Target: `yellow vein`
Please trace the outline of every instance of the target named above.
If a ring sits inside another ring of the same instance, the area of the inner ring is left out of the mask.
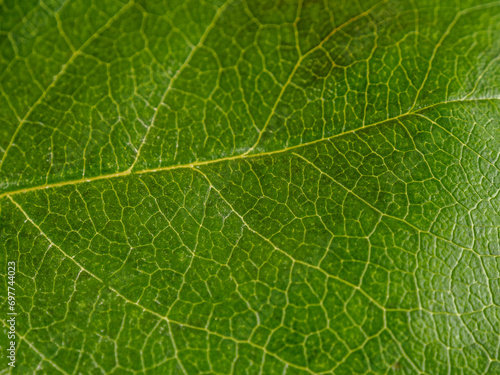
[[[334,29],[315,47],[310,50],[299,58],[292,71],[288,79],[283,86],[267,119],[263,127],[258,136],[257,140],[251,148],[244,153],[249,154],[257,147],[261,140],[262,136],[265,132],[270,122],[273,117],[280,102],[288,86],[292,81],[293,77],[303,61],[309,56],[318,50],[335,34],[339,31],[360,19],[367,16],[377,7],[381,4],[387,1],[383,1],[374,5],[374,6],[367,10],[350,19]]]
[[[370,203],[357,194],[352,190],[348,188],[336,180],[317,166],[310,160],[301,155],[296,153],[291,153],[295,156],[299,158],[307,163],[317,170],[320,174],[327,177],[340,187],[342,188],[382,216],[401,222],[407,225],[416,231],[436,237],[436,238],[449,243],[462,249],[467,250],[473,253],[479,257],[482,257],[482,255],[478,253],[473,249],[456,243],[444,237],[438,235],[429,231],[421,229],[418,227],[401,218],[386,213],[382,211],[375,206]]]
[[[91,43],[117,19],[135,3],[131,0],[125,5],[114,15],[85,42],[78,50],[74,51],[68,61],[64,64],[59,72],[54,76],[53,80],[33,105],[29,109],[17,127],[8,145],[5,150],[0,163],[0,171],[4,165],[4,161],[8,152],[14,143],[15,138],[26,121],[34,110],[36,108],[40,105],[49,92],[56,84],[59,80],[59,78],[65,74],[66,70],[87,46]],[[69,45],[69,46],[71,50],[71,45]]]
[[[40,357],[43,362],[47,362],[48,363],[61,373],[64,374],[69,375],[66,371],[61,368],[49,358],[45,357],[44,354],[35,347],[34,344],[27,340],[26,337],[22,336],[18,333],[15,334],[23,341]],[[2,319],[1,321],[4,326],[8,329],[9,327],[6,322]]]
[[[481,9],[492,7],[500,5],[500,2],[496,1],[495,2],[484,4],[478,5],[471,8],[462,10],[457,13],[454,18],[448,26],[438,42],[435,46],[431,55],[426,73],[422,83],[416,94],[415,99],[410,111],[415,107],[418,101],[420,95],[425,86],[431,72],[433,63],[439,49],[444,41],[458,21],[462,16],[475,11]]]
[[[139,175],[157,172],[174,170],[179,169],[190,169],[203,166],[227,161],[251,159],[283,153],[299,148],[305,147],[325,141],[327,141],[350,134],[354,134],[358,132],[413,115],[417,116],[421,112],[431,109],[437,106],[452,103],[458,103],[499,100],[500,98],[480,98],[476,99],[459,100],[436,103],[419,109],[414,112],[402,114],[397,116],[367,125],[330,136],[288,147],[283,149],[253,154],[243,154],[215,159],[176,165],[132,171],[130,167],[124,171],[103,175],[45,184],[16,190],[8,191],[0,194],[0,198],[28,192],[79,184],[133,175]]]
[[[39,232],[42,236],[46,238],[50,245],[59,250],[63,255],[65,257],[74,263],[81,271],[85,272],[104,285],[127,303],[135,306],[143,311],[147,312],[169,323],[173,323],[185,327],[198,330],[205,331],[210,334],[217,336],[221,338],[228,339],[240,344],[247,344],[261,350],[268,355],[273,357],[289,366],[306,371],[311,374],[315,374],[311,370],[305,367],[288,362],[284,359],[273,353],[268,351],[266,348],[254,343],[250,341],[243,340],[221,334],[202,327],[195,326],[169,318],[142,305],[138,302],[133,301],[129,299],[114,288],[107,284],[99,277],[88,270],[59,246],[52,241],[39,226],[31,218],[20,205],[12,197],[8,197],[9,199],[25,217]]]
[[[167,87],[153,116],[151,123],[148,127],[141,143],[138,149],[137,154],[132,164],[129,168],[130,172],[132,170],[139,159],[141,151],[146,142],[148,136],[150,131],[153,127],[155,122],[161,106],[165,100],[168,93],[170,92],[174,82],[177,80],[181,73],[189,64],[195,54],[204,43],[210,32],[215,26],[220,17],[232,1],[226,1],[226,3],[218,9],[210,24],[207,28],[202,36],[199,40],[197,44],[193,47],[188,56],[183,64],[177,71],[170,81]]]

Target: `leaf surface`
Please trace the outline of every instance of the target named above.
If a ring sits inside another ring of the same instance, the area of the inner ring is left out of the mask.
[[[243,0],[215,1],[0,1],[0,236],[3,289],[7,290],[7,262],[16,261],[17,361],[14,371],[4,359],[0,373],[84,374],[500,374],[500,231],[500,145],[499,110],[500,3],[489,1],[277,1]],[[4,313],[1,351],[7,351],[7,319]],[[7,297],[1,294],[2,311],[7,311]]]

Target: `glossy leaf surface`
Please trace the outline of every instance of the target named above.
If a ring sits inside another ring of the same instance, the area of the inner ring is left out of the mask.
[[[7,262],[16,261],[17,361],[14,371],[3,358],[0,373],[34,374],[500,374],[500,162],[499,85],[500,71],[500,2],[483,1],[372,1],[288,0],[170,1],[0,0],[0,232],[2,289],[7,290]],[[1,352],[7,351],[7,294],[0,294],[3,327]]]

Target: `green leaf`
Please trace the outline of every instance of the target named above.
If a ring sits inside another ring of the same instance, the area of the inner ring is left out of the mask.
[[[0,0],[0,197],[1,353],[0,373],[35,374],[500,374],[500,115],[500,3],[489,0],[433,1],[206,0],[168,1]],[[8,262],[16,262],[16,368],[8,365]]]

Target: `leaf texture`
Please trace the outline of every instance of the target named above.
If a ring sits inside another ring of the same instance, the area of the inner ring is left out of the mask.
[[[3,291],[7,289],[7,262],[16,261],[17,360],[15,369],[2,360],[1,374],[500,374],[500,106],[500,1],[451,1],[215,0],[159,1],[5,0],[0,2],[0,256]],[[7,296],[2,292],[2,353],[7,351]]]

